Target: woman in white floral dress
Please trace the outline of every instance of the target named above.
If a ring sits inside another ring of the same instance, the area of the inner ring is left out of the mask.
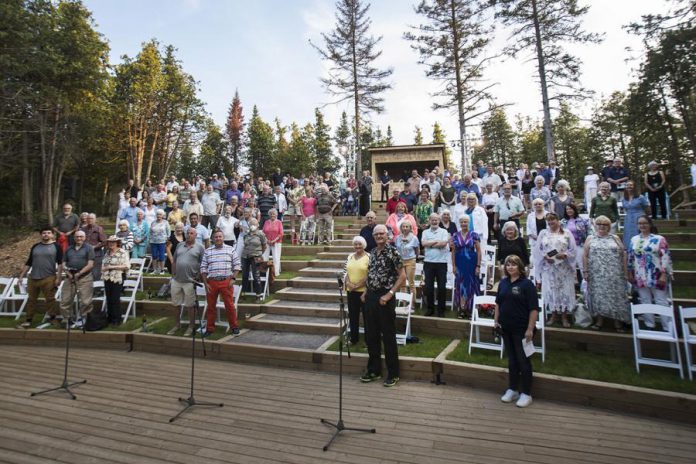
[[[552,313],[547,324],[552,325],[556,323],[559,314],[561,315],[563,326],[567,328],[570,327],[569,315],[575,308],[576,303],[575,288],[575,275],[576,245],[575,240],[571,234],[562,228],[558,216],[550,211],[546,216],[547,228],[539,233],[535,246],[535,262],[534,266],[537,284],[541,284],[542,295],[544,310]]]

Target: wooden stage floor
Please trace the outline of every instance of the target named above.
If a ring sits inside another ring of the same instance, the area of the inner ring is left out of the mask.
[[[70,380],[88,379],[88,383],[75,389],[78,398],[75,402],[61,392],[30,398],[29,392],[59,384],[63,375],[63,351],[56,347],[0,346],[0,462],[25,463],[226,463],[394,463],[591,463],[693,463],[696,455],[696,429],[690,426],[542,401],[525,410],[502,404],[496,394],[471,389],[404,381],[390,390],[377,383],[362,385],[355,377],[346,377],[344,419],[348,427],[377,427],[377,434],[344,432],[328,452],[321,451],[332,430],[319,422],[319,418],[337,419],[337,375],[204,360],[198,363],[197,400],[224,401],[224,409],[195,408],[171,425],[167,420],[179,410],[178,396],[188,396],[189,362],[186,358],[151,354],[81,349],[74,349]]]

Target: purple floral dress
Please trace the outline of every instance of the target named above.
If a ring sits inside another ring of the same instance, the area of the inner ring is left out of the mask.
[[[476,273],[476,267],[478,262],[478,258],[476,250],[476,242],[480,242],[480,236],[476,232],[468,231],[464,237],[461,231],[454,234],[453,238],[455,258],[455,264],[457,272],[454,285],[454,295],[453,300],[454,308],[460,311],[471,311],[474,296],[480,295],[480,281],[479,277]]]

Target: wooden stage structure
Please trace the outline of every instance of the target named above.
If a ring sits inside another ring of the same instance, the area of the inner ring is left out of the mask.
[[[17,463],[230,463],[410,463],[627,463],[692,463],[696,454],[696,429],[689,425],[540,400],[525,410],[501,403],[497,394],[460,386],[437,386],[426,382],[404,381],[389,390],[379,383],[361,384],[354,375],[345,376],[344,419],[348,427],[376,427],[377,434],[344,432],[326,453],[321,450],[333,430],[319,423],[319,418],[337,419],[337,376],[333,374],[209,360],[197,361],[197,399],[225,402],[225,408],[195,408],[171,425],[167,420],[181,408],[176,398],[187,395],[190,363],[188,358],[151,353],[79,348],[73,350],[69,378],[89,380],[74,390],[78,397],[74,402],[61,392],[30,398],[30,392],[61,383],[64,351],[61,347],[3,345],[0,360],[0,462]]]

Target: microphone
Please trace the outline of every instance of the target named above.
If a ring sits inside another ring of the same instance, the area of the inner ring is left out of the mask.
[[[336,275],[337,280],[339,287],[341,287],[342,288],[344,286],[343,281],[343,272],[337,272]]]

